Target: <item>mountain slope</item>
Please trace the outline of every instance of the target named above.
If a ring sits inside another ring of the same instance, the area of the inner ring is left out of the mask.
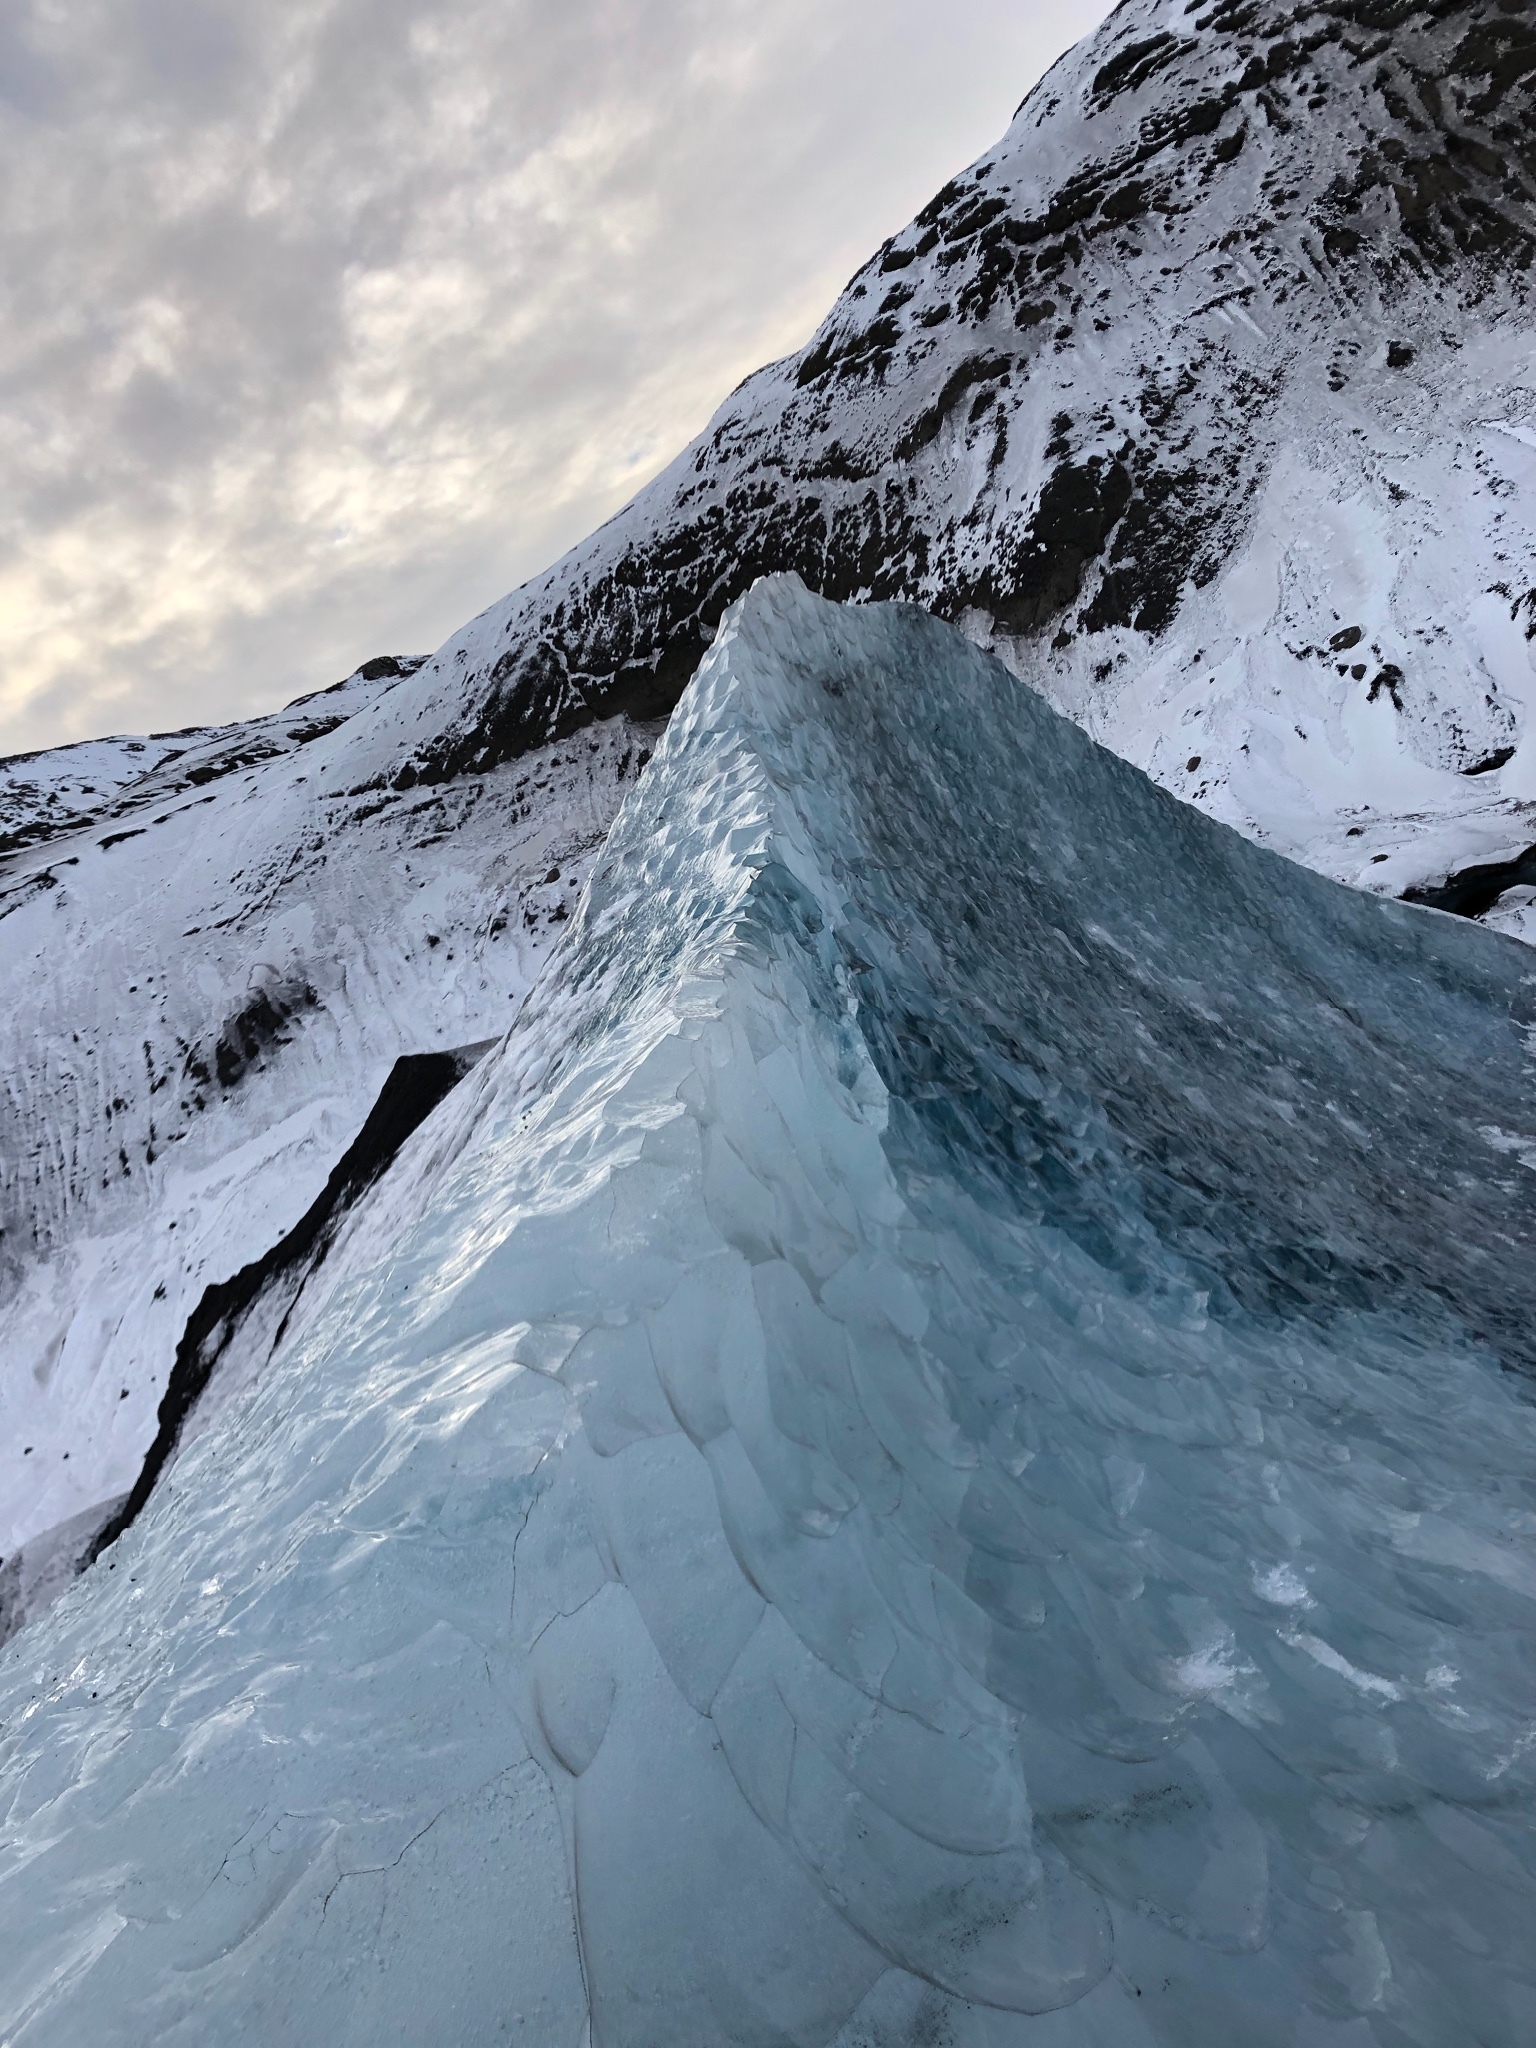
[[[1536,246],[1536,34],[1523,7],[1126,5],[1033,93],[1005,138],[866,265],[805,352],[750,379],[703,436],[624,515],[451,647],[463,676],[427,671],[404,779],[441,780],[573,727],[604,704],[670,704],[724,607],[760,573],[790,568],[831,597],[913,597],[971,631],[1108,744],[1213,813],[1342,877],[1398,890],[1472,854],[1528,842],[1536,768],[1525,752],[1536,607],[1536,388],[1529,265]]]
[[[291,745],[292,715],[233,736],[180,736],[181,758],[111,791],[104,816],[60,830],[41,764],[30,764],[35,843],[13,855],[0,882],[0,942],[7,962],[0,1039],[0,1555],[126,1490],[138,1474],[182,1333],[205,1290],[261,1256],[298,1222],[361,1127],[397,1058],[499,1036],[575,902],[588,864],[649,752],[650,738],[621,718],[451,788],[384,800],[356,789],[356,723],[388,717],[375,688],[359,692],[368,709]]]

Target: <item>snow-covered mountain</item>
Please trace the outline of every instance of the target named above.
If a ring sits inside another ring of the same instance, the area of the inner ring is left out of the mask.
[[[957,621],[1099,738],[1189,801],[1337,877],[1393,892],[1535,840],[1536,753],[1528,744],[1536,619],[1536,343],[1530,268],[1536,249],[1536,26],[1527,7],[1498,3],[1169,6],[1132,0],[1032,93],[1002,143],[947,188],[855,278],[806,351],[749,379],[696,444],[590,543],[495,610],[422,679],[403,781],[449,778],[578,725],[600,706],[669,706],[726,606],[759,573],[788,569],[838,599],[908,596]]]
[[[486,1651],[488,1717],[447,1738],[443,1782],[390,1780],[356,1838],[268,1813],[233,1765],[231,1807],[206,1838],[294,1894],[413,1855],[407,1824],[452,1780],[468,1854],[518,1814],[574,1870],[612,1645],[534,1654],[552,1615],[576,1616],[597,1567],[643,1606],[655,1652],[714,1737],[692,1648],[774,1595],[745,1531],[755,1488],[802,1534],[842,1525],[844,1486],[933,1515],[879,1550],[881,1586],[929,1574],[925,1596],[967,1677],[929,1663],[920,1712],[947,1733],[986,1726],[989,1629],[1037,1631],[1036,1606],[1081,1627],[1036,1650],[1084,1712],[1137,1730],[1087,1746],[1135,1770],[1203,1713],[1177,1801],[1208,1799],[1222,1856],[1159,1837],[1107,1872],[1121,1822],[1161,1792],[1138,1777],[1061,1851],[1097,1899],[997,2005],[847,1845],[812,1854],[776,1791],[737,1788],[853,1930],[822,1993],[873,1972],[840,2047],[953,2039],[969,2048],[1271,2037],[1252,2030],[1250,2000],[1317,2019],[1284,2045],[1463,2040],[1412,1970],[1444,1938],[1337,1859],[1375,1841],[1411,1864],[1423,1841],[1371,1833],[1405,1781],[1439,1847],[1484,1872],[1515,1851],[1488,1815],[1524,1757],[1496,1603],[1522,1597],[1525,1534],[1496,1498],[1526,1411],[1489,1361],[1527,1370],[1528,954],[1424,911],[1343,896],[1239,846],[1198,811],[1345,883],[1416,895],[1517,936],[1536,929],[1536,27],[1522,5],[1129,1],[1027,99],[1000,146],[947,187],[863,269],[801,353],[748,379],[708,428],[628,509],[429,658],[380,657],[332,689],[239,727],[98,742],[0,764],[0,1637],[30,1621],[11,1654],[6,1726],[76,1757],[91,1800],[91,1717],[53,1672],[99,1672],[109,1634],[138,1641],[101,1741],[148,1742],[142,1710],[195,1749],[205,1707],[170,1708],[154,1673],[190,1657],[215,1717],[245,1712],[220,1633],[245,1612],[344,1691],[358,1644],[312,1607],[261,1606],[290,1517],[296,1569],[373,1538],[367,1459],[446,1457],[378,1528],[413,1574],[410,1531],[485,1513],[487,1588],[500,1588],[499,1374],[521,1374],[534,1472],[667,1433],[622,1333],[638,1315],[625,1261],[690,1262],[638,1193],[693,1168],[677,1134],[697,1122],[709,1227],[751,1262],[816,1165],[814,1120],[928,1103],[943,1169],[883,1137],[804,1269],[877,1239],[899,1413],[861,1420],[823,1386],[813,1428],[775,1377],[822,1369],[792,1304],[733,1396],[734,1477],[712,1453],[719,1530],[666,1521],[701,1470],[598,1510],[587,1557],[562,1507],[523,1564],[537,1620]],[[781,2010],[716,2034],[656,1989],[651,2035],[572,1936],[529,1919],[557,1977],[525,2038],[830,2041],[823,2017]],[[8,1978],[0,1953],[0,2037],[112,2039],[74,1961],[141,1924],[69,1875],[74,1903]],[[670,946],[730,974],[756,957],[758,913],[797,944],[842,948],[709,1028],[710,1058],[741,1069],[633,1109],[629,1047],[689,1041],[714,999],[674,977]],[[913,598],[1004,667],[969,670],[927,627],[874,622],[867,640],[782,584],[766,586],[740,674],[719,652],[665,777],[640,779],[727,608],[763,574],[843,600]],[[943,897],[956,923],[903,925],[922,959],[891,959],[860,891],[930,860],[906,811],[937,813],[977,845]],[[1304,1856],[1255,1760],[1228,1768],[1222,1743],[1332,1685],[1332,1735],[1275,1739],[1286,1784],[1324,1802]],[[416,1352],[405,1294],[497,1291],[495,1333]],[[457,1647],[405,1653],[414,1714],[496,1630],[404,1599]],[[285,1812],[344,1805],[374,1766],[374,1702]],[[805,705],[927,724],[928,768],[882,743],[818,741]],[[789,1645],[740,1683],[749,1716],[829,1652],[798,1607]],[[1095,1408],[1106,1501],[1062,1502],[1091,1454],[1049,1446],[1056,1403]],[[636,1589],[673,1540],[695,1542],[718,1615]],[[800,776],[797,748],[829,787],[890,772],[844,821],[763,790]],[[922,1176],[1000,1216],[955,1267]],[[530,1854],[506,1882],[583,1924],[599,1907]],[[176,1844],[189,1811],[134,1781],[157,1817],[137,1883],[169,1924],[154,1842]],[[172,2038],[157,1964],[126,1969],[139,2002],[118,2038]],[[1502,1949],[1473,2039],[1523,2039]],[[785,1708],[820,1755],[858,1743],[842,1704]],[[279,1908],[232,1936],[220,2010],[238,2032],[242,1972]],[[1281,1928],[1274,1973],[1220,1984],[1205,1951],[1247,1955]],[[1008,1997],[1074,2010],[1086,2031],[1009,2032]],[[1071,746],[1034,693],[1184,803]],[[768,690],[734,753],[700,710]],[[972,1840],[951,1758],[933,1767],[949,1846]],[[1036,1769],[1073,1788],[1054,1707],[1033,1730]],[[995,1399],[1037,1405],[1006,1455],[977,1418]],[[1155,1550],[1160,1618],[1141,1655],[1132,1583]],[[717,960],[709,888],[756,906]],[[557,1324],[596,1349],[574,1378],[539,1350]],[[954,1289],[1030,1307],[960,1330]],[[487,1250],[514,1213],[549,1274]],[[660,907],[605,925],[634,867]],[[1165,1964],[1179,1991],[1160,2019],[1129,2015]],[[1338,1942],[1298,1904],[1308,1882],[1332,1889]],[[578,1254],[594,1294],[538,1308]],[[713,1444],[656,1353],[682,1435]],[[1021,904],[1054,904],[1058,937],[1024,938]],[[256,2023],[255,2039],[315,2038],[314,2016]],[[1178,1492],[1215,1515],[1208,1533],[1178,1519]]]
[[[37,832],[70,805],[65,828],[12,857],[0,885],[0,939],[8,970],[0,1016],[0,1285],[0,1555],[130,1489],[150,1442],[178,1343],[204,1291],[263,1254],[304,1215],[360,1128],[397,1058],[499,1037],[576,899],[588,865],[655,737],[620,717],[457,784],[400,795],[367,788],[366,747],[386,743],[398,678],[353,678],[342,691],[219,735],[185,735],[137,780],[109,780],[116,758],[93,746],[23,764],[11,830]],[[84,825],[88,778],[107,807]]]

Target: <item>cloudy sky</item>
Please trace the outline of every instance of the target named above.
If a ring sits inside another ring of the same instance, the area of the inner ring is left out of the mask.
[[[852,271],[953,172],[995,140],[1030,83],[1107,10],[1103,0],[260,0],[5,0],[0,23],[0,752],[246,715],[331,682],[374,653],[422,651],[589,532],[691,437],[743,374],[803,342]]]

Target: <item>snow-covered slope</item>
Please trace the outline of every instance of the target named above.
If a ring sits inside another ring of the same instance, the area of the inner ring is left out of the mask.
[[[1536,1449],[1530,954],[1473,924],[1337,887],[1213,824],[1095,745],[964,639],[909,607],[828,607],[788,579],[761,585],[725,629],[623,813],[512,1032],[410,1140],[335,1247],[329,1284],[248,1394],[186,1449],[129,1533],[0,1659],[0,2035],[23,2044],[525,2042],[532,2048],[1322,2048],[1524,2048],[1533,2008],[1528,1629],[1536,1560],[1519,1490]]]
[[[367,780],[366,740],[391,731],[390,696],[408,682],[405,664],[230,734],[182,735],[141,777],[114,782],[78,748],[26,764],[12,828],[31,837],[0,877],[0,1463],[0,1556],[128,1490],[139,1471],[181,1335],[204,1290],[267,1251],[310,1207],[401,1054],[454,1047],[501,1033],[576,897],[589,861],[651,743],[622,716],[447,789],[403,793]]]
[[[426,657],[377,657],[331,688],[297,699],[270,716],[216,728],[193,728],[141,738],[118,737],[80,743],[45,752],[12,756],[0,761],[0,857],[94,826],[108,827],[125,818],[143,826],[143,813],[233,774],[285,756],[338,728],[397,680],[415,673]]]
[[[1497,0],[1336,0],[1320,5],[1130,0],[1029,97],[1002,143],[942,192],[854,281],[806,351],[749,379],[695,446],[586,546],[491,613],[423,677],[406,775],[446,777],[578,723],[596,703],[670,703],[726,604],[764,570],[791,569],[832,597],[910,596],[959,621],[1092,732],[1183,797],[1332,875],[1390,892],[1536,841],[1531,636],[1536,630],[1536,340],[1530,268],[1536,245],[1536,35],[1529,9]]]

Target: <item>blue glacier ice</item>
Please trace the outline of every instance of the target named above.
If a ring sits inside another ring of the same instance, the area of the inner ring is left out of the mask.
[[[915,608],[831,606],[776,578],[729,614],[512,1032],[410,1142],[342,1245],[329,1303],[175,1462],[136,1525],[0,1658],[0,2041],[13,2048],[216,2042],[728,2048],[1524,2048],[1536,2035],[1533,1614],[1536,1127],[1530,951],[1461,921],[1347,891],[1238,839],[1097,747],[988,657]]]

